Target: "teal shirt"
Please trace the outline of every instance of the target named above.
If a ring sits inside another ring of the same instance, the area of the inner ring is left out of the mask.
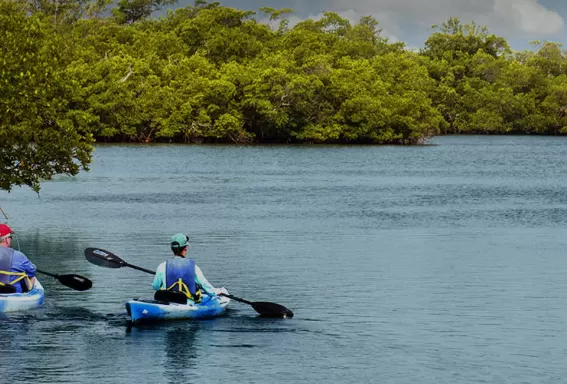
[[[166,284],[166,262],[162,262],[157,268],[153,283],[153,289],[157,291],[158,290],[163,290],[167,289]],[[200,285],[203,290],[210,296],[216,295],[216,288],[210,284],[203,274],[200,268],[195,264],[195,279],[196,283]]]

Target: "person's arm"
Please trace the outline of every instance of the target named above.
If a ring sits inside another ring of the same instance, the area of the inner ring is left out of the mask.
[[[33,278],[36,276],[37,268],[32,262],[28,259],[23,266],[24,266],[25,271],[28,276],[28,277]]]
[[[210,296],[218,295],[217,294],[217,289],[211,284],[208,281],[205,277],[200,268],[196,265],[195,266],[195,277],[196,283],[200,285],[203,290]]]
[[[37,268],[24,254],[18,251],[15,251],[14,255],[17,258],[14,258],[12,268],[20,272],[24,272],[30,279],[36,276]]]
[[[23,253],[19,251],[14,252],[15,259],[14,257],[12,268],[17,271],[23,272],[27,275],[29,283],[28,285],[28,289],[32,289],[35,284],[35,279],[37,268]]]
[[[158,266],[153,282],[152,287],[153,285],[153,289],[157,291],[166,288],[164,285],[166,269],[166,263],[164,262]]]
[[[24,266],[25,272],[29,279],[29,285],[28,289],[32,289],[33,286],[34,288],[35,282],[35,278],[37,270],[37,267],[26,257],[27,262],[24,262]]]

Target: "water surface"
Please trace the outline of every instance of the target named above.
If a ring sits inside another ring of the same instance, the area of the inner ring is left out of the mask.
[[[91,278],[96,285],[88,292],[71,291],[45,275],[40,278],[46,289],[46,306],[35,311],[0,317],[0,378],[18,371],[18,379],[38,383],[217,383],[221,382],[272,383],[375,383],[559,383],[567,378],[567,256],[567,161],[567,138],[462,136],[437,138],[430,146],[414,147],[268,146],[98,145],[91,171],[74,178],[62,176],[43,184],[39,197],[27,188],[0,194],[0,202],[18,236],[20,247],[41,269],[57,273],[77,273]],[[89,264],[82,255],[86,246],[108,249],[133,264],[152,269],[169,256],[168,238],[179,231],[191,237],[190,252],[213,285],[227,287],[233,294],[255,301],[274,301],[293,309],[297,316],[287,320],[259,319],[251,307],[234,302],[226,316],[212,320],[169,323],[133,328],[128,325],[124,302],[133,297],[150,297],[152,276],[132,269],[106,269]]]

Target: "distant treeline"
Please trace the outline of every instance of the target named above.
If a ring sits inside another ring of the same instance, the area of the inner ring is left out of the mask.
[[[559,44],[534,42],[534,51],[513,52],[505,40],[472,23],[466,25],[453,18],[438,26],[419,52],[408,51],[403,43],[391,43],[381,35],[377,20],[363,16],[355,26],[335,13],[327,13],[318,21],[308,19],[290,28],[287,17],[294,11],[263,8],[256,13],[197,0],[194,5],[168,12],[160,19],[149,16],[174,0],[120,0],[114,5],[108,0],[0,0],[0,110],[0,128],[4,134],[15,129],[33,142],[55,134],[56,140],[50,150],[61,148],[56,141],[76,140],[73,155],[89,156],[91,138],[101,141],[166,142],[279,142],[416,144],[440,133],[502,133],[559,135],[567,133],[567,56]]]

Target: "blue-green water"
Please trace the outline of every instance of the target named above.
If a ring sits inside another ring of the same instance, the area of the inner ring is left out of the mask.
[[[15,374],[18,380],[36,383],[268,383],[560,383],[567,378],[567,138],[467,136],[437,138],[430,147],[340,147],[318,146],[287,147],[171,146],[97,146],[92,170],[75,178],[61,177],[44,184],[39,197],[26,188],[0,194],[0,203],[17,233],[21,249],[43,270],[59,273],[77,273],[91,278],[96,285],[89,292],[75,292],[42,275],[47,301],[42,309],[0,318],[0,378]],[[233,302],[226,317],[204,321],[180,322],[130,329],[123,303],[132,297],[150,297],[152,276],[132,269],[106,269],[89,264],[82,255],[85,247],[99,247],[112,251],[130,263],[153,269],[169,255],[168,238],[178,231],[191,235],[190,252],[214,286],[226,286],[233,294],[255,301],[274,301],[295,310],[296,317],[286,320],[259,319],[248,305]]]

